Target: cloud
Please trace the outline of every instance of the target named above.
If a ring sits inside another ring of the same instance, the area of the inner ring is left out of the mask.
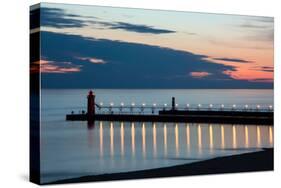
[[[193,32],[182,32],[188,35],[197,35],[197,33]]]
[[[254,70],[266,72],[274,72],[274,67],[272,66],[258,66],[254,67],[250,70]]]
[[[206,77],[212,74],[208,72],[191,72],[190,75],[191,76],[195,78],[201,78]]]
[[[59,28],[70,28],[83,27],[87,25],[86,22],[81,19],[82,17],[77,15],[71,14],[66,14],[64,10],[63,9],[55,8],[51,8],[41,7],[40,10],[41,21],[41,25],[44,26]]]
[[[96,64],[106,64],[107,62],[102,59],[100,59],[92,57],[78,57],[76,58],[84,61],[86,61]]]
[[[245,24],[241,24],[240,27],[245,28],[261,29],[264,29],[268,27],[268,26],[261,25],[257,25],[248,23],[243,23]]]
[[[274,21],[274,18],[272,17],[262,17],[258,16],[256,17],[252,17],[252,21],[253,20],[257,22],[266,23],[270,23],[271,25]]]
[[[247,40],[258,41],[266,42],[270,43],[270,44],[273,48],[274,34],[274,29],[272,28],[270,29],[266,29],[259,31],[257,31],[251,35],[250,35],[243,37],[247,39]]]
[[[41,13],[41,25],[43,26],[59,28],[78,28],[83,27],[89,25],[96,25],[103,26],[96,29],[119,29],[131,32],[143,33],[158,34],[163,34],[174,33],[175,31],[164,29],[156,28],[152,26],[143,25],[127,23],[125,22],[111,22],[96,20],[99,18],[95,17],[85,16],[81,16],[73,14],[67,14],[63,9],[55,8],[49,8],[43,7],[40,9]]]
[[[262,71],[269,72],[274,72],[274,67],[270,66],[263,66],[261,67]]]
[[[268,83],[272,83],[273,85],[273,79],[265,78],[259,78],[255,79],[248,80],[251,82],[259,82]]]
[[[205,40],[214,45],[221,46],[230,47],[228,48],[233,48],[238,49],[236,48],[243,49],[250,49],[263,50],[268,49],[272,50],[272,45],[259,46],[255,45],[238,45],[234,43],[224,41],[214,37],[207,37],[209,38],[205,38]],[[255,35],[251,35],[243,36],[242,38],[244,41],[246,37],[247,40],[257,40],[254,38],[259,37],[256,34]],[[259,38],[258,40],[260,40]],[[249,37],[251,38],[248,38]],[[263,40],[264,42],[264,39]]]
[[[121,15],[126,18],[131,18],[136,17],[134,15],[126,14]]]
[[[80,66],[75,66],[70,62],[57,62],[45,60],[41,60],[39,61],[34,63],[34,65],[38,64],[40,65],[40,72],[43,73],[59,73],[59,74],[63,73],[67,73],[80,72],[81,71]],[[39,69],[39,66],[34,66],[32,67],[31,68],[31,72],[39,72],[38,67]]]
[[[120,29],[133,32],[142,33],[158,34],[162,34],[175,33],[175,31],[164,29],[154,28],[156,27],[145,25],[141,25],[128,23],[122,22],[117,22],[115,23],[111,23],[107,24],[110,25],[110,29]]]
[[[254,63],[251,61],[249,61],[237,58],[211,58],[214,60],[226,61],[230,62],[245,63]]]
[[[71,62],[71,67],[78,67],[81,71],[74,74],[42,74],[42,87],[45,88],[155,88],[250,88],[271,88],[272,84],[261,82],[250,82],[246,80],[239,80],[226,73],[236,71],[235,66],[227,65],[208,60],[205,55],[199,54],[157,46],[106,39],[87,38],[77,35],[53,33],[44,31],[40,33],[42,37],[41,48],[42,56],[53,61],[58,66],[57,62]],[[90,58],[94,58],[93,62],[107,62],[102,65],[94,63],[88,63]],[[198,79],[200,75],[203,79]]]
[[[259,41],[268,42],[272,44],[273,46],[274,36],[274,19],[270,17],[250,17],[242,24],[238,26],[244,30],[244,33],[246,28],[248,30],[247,33],[251,33],[243,37],[246,38],[248,40]]]

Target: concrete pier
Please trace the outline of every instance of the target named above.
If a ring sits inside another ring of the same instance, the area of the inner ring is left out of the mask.
[[[147,122],[180,122],[201,123],[211,123],[234,124],[246,124],[269,125],[273,125],[273,113],[263,113],[260,115],[256,114],[246,113],[242,114],[238,113],[230,115],[219,114],[213,115],[208,115],[206,111],[202,114],[199,113],[195,114],[182,115],[170,114],[148,115],[134,114],[130,115],[124,114],[95,114],[94,121],[127,121],[132,122],[130,121]],[[66,120],[73,121],[87,121],[88,119],[86,114],[70,114],[66,116]]]
[[[74,113],[66,115],[66,120],[71,121],[86,121],[90,122],[97,121],[125,121],[152,122],[178,122],[201,123],[207,123],[230,124],[245,124],[268,125],[273,125],[273,119],[274,113],[270,110],[263,110],[259,109],[254,111],[246,110],[216,109],[218,110],[210,109],[199,109],[194,110],[188,109],[180,110],[175,103],[175,97],[172,98],[172,106],[170,109],[164,108],[158,111],[158,114],[154,114],[154,105],[152,108],[152,114],[144,114],[142,105],[141,110],[138,114],[133,113],[132,106],[127,108],[131,109],[130,113],[125,113],[120,110],[119,113],[111,111],[112,110],[112,106],[109,107],[109,111],[106,113],[98,113],[94,110],[96,105],[99,109],[102,107],[95,103],[95,96],[91,90],[88,96],[88,107],[87,105],[88,112],[80,114],[74,114]],[[123,107],[116,107],[121,109],[126,107],[122,106]]]

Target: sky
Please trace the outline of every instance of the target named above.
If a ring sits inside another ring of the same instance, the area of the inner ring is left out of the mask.
[[[273,65],[274,51],[274,20],[270,17],[263,17],[185,12],[153,10],[106,7],[98,6],[88,6],[42,3],[41,8],[41,58],[39,62],[42,80],[42,87],[47,88],[181,88],[212,88],[216,89],[233,88],[273,88],[273,77],[274,69]]]

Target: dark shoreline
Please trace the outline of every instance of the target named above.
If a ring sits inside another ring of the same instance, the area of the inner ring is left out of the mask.
[[[248,153],[231,156],[221,157],[193,163],[161,168],[145,170],[129,172],[108,174],[89,176],[83,176],[83,177],[61,180],[43,184],[52,184],[73,183],[84,182],[103,181],[133,179],[155,178],[164,177],[172,177],[179,176],[198,175],[215,174],[228,173],[247,172],[262,171],[270,171],[274,169],[273,154],[274,148],[267,148],[257,152]]]

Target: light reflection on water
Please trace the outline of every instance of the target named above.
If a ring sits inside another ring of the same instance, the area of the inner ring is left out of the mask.
[[[232,140],[233,145],[233,148],[236,149],[237,147],[236,133],[236,126],[233,125],[232,128],[232,134],[233,142]]]
[[[143,158],[147,157],[146,156],[146,129],[145,131],[146,127],[145,129],[145,123],[142,123],[142,148]],[[124,142],[123,142],[120,144],[124,144]]]
[[[273,128],[271,127],[269,127],[269,138],[270,142],[269,140],[271,146],[273,143],[273,132],[272,134],[273,130],[272,132]]]
[[[143,123],[135,122],[131,123],[127,122],[99,122],[99,134],[92,133],[97,137],[88,140],[88,142],[95,142],[95,138],[99,140],[99,148],[100,156],[103,157],[103,152],[107,150],[104,145],[104,132],[109,130],[110,150],[110,156],[114,157],[114,155],[120,156],[129,155],[135,156],[137,151],[141,151],[141,156],[144,158],[150,154],[154,157],[162,153],[166,156],[167,154],[177,156],[181,153],[189,154],[190,149],[191,149],[201,155],[204,149],[204,153],[208,152],[213,153],[213,150],[232,149],[257,148],[268,147],[273,147],[273,126],[237,125],[195,124],[188,124],[184,125],[183,123]],[[120,147],[120,153],[115,153],[114,149],[116,145]],[[126,143],[125,141],[125,137],[130,137],[132,142]],[[152,145],[152,151],[150,151],[145,145]],[[152,139],[147,138],[150,134],[146,135],[148,132],[152,133]],[[125,151],[124,147],[130,145],[130,150]],[[141,136],[141,140],[136,140],[136,134]],[[130,130],[130,135],[125,134],[129,128]],[[206,139],[202,139],[202,135],[206,135]],[[103,124],[109,124],[109,127],[103,126]],[[114,134],[119,131],[119,136]],[[163,152],[157,152],[162,149],[163,147]],[[193,148],[190,146],[198,145]],[[146,143],[150,141],[152,143]]]
[[[48,132],[48,140],[43,140],[42,144],[43,152],[42,168],[43,174],[49,171],[55,172],[64,169],[69,172],[74,172],[79,173],[70,177],[76,177],[85,175],[132,171],[137,170],[161,167],[187,163],[219,156],[229,155],[255,151],[259,148],[268,147],[273,147],[273,126],[237,125],[230,125],[179,123],[167,123],[121,122],[105,122],[99,121],[90,129],[87,128],[86,123],[71,122],[67,125],[68,130],[63,133],[58,128],[57,132]],[[63,173],[58,177],[53,177],[43,176],[43,181],[48,181],[67,178]],[[48,156],[56,152],[56,158]],[[54,141],[48,143],[49,139]],[[62,134],[58,137],[58,132]]]
[[[188,123],[186,126],[186,138],[187,152],[190,152],[190,128]]]
[[[103,125],[101,121],[100,123],[100,157],[104,156],[103,155]]]

